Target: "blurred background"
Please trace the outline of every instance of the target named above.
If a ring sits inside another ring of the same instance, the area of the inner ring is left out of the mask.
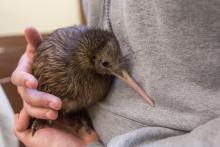
[[[10,83],[10,77],[17,64],[20,57],[24,51],[26,46],[26,42],[23,35],[24,28],[28,26],[34,26],[44,35],[46,35],[52,31],[58,28],[72,25],[85,23],[84,18],[82,14],[82,4],[80,0],[27,0],[0,0],[0,65],[0,132],[2,132],[0,135],[0,147],[16,147],[16,138],[10,139],[11,128],[13,124],[13,112],[17,113],[21,110],[22,106],[22,101],[18,94],[15,86]],[[12,108],[9,108],[11,104]]]

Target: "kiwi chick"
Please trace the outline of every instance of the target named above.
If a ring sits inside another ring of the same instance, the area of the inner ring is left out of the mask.
[[[59,117],[78,112],[100,100],[105,97],[113,81],[113,76],[116,76],[126,82],[148,101],[150,105],[154,106],[154,103],[148,96],[134,81],[129,75],[124,68],[119,44],[114,34],[110,32],[100,29],[92,28],[85,26],[73,26],[71,27],[62,28],[55,31],[45,39],[43,41],[37,49],[34,59],[33,66],[33,73],[39,83],[38,90],[52,94],[62,99],[62,108],[60,112]],[[35,119],[32,125],[32,130],[33,134],[37,130],[46,122],[42,120]]]

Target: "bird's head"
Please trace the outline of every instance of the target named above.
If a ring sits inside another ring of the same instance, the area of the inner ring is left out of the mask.
[[[97,73],[104,75],[113,75],[117,77],[126,83],[131,87],[138,93],[143,97],[144,97],[147,102],[152,106],[156,105],[154,103],[154,102],[148,95],[136,82],[128,73],[124,66],[123,56],[122,55],[120,51],[120,47],[117,40],[114,37],[108,41],[105,45],[96,52],[95,51],[92,57],[92,61],[96,70]]]
[[[103,46],[99,49],[96,50],[92,56],[92,62],[97,73],[104,75],[112,75],[117,72],[123,68],[123,63],[122,65],[123,59],[123,58],[121,54],[119,45],[116,39],[114,38],[112,38]]]
[[[89,69],[91,69],[97,73],[101,75],[113,75],[117,77],[126,83],[130,86],[143,97],[144,97],[151,106],[154,106],[154,102],[147,94],[135,81],[128,73],[124,66],[124,64],[123,57],[121,53],[119,44],[116,38],[112,33],[104,31],[96,30],[91,30],[87,32],[86,33],[83,38],[81,43],[81,47],[84,48],[82,51],[80,58],[82,60],[81,65]],[[86,58],[81,58],[84,57]]]

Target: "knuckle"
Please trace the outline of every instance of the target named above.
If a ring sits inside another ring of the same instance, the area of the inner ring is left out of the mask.
[[[20,93],[23,93],[21,94],[23,99],[29,104],[35,106],[44,107],[48,107],[49,103],[49,99],[48,101],[47,96],[43,93],[42,92],[29,89],[26,89]]]
[[[14,73],[11,74],[11,81],[15,86],[16,84],[15,80],[16,81],[17,72],[16,70],[12,72]]]
[[[35,117],[36,117],[35,110],[34,112],[33,108],[30,107],[32,106],[27,106],[26,109],[27,112],[30,116]]]
[[[40,100],[38,94],[30,89],[25,89],[27,90],[23,93],[24,95],[24,99],[25,97],[26,102],[34,106],[38,106],[40,102]]]
[[[42,119],[46,118],[46,112],[48,112],[40,108],[35,108],[29,107],[27,108],[28,110],[27,111],[29,114],[30,115],[33,117],[37,118]]]
[[[24,104],[24,108],[27,113],[32,116],[34,115],[32,115],[33,113],[33,109],[29,104],[25,103]]]
[[[21,97],[22,99],[26,101],[26,93],[24,88],[23,87],[19,87],[18,86],[17,91]]]
[[[44,93],[39,91],[37,91],[38,98],[39,100],[43,98],[44,97],[45,97]]]
[[[23,85],[24,87],[25,84],[25,80],[26,82],[25,77],[24,75],[23,77],[24,73],[23,72],[15,70],[12,74],[11,77],[11,82],[16,86],[22,86]]]
[[[14,70],[11,75],[11,78],[14,79],[16,70]]]
[[[20,95],[21,93],[21,88],[19,87],[17,87],[17,91]]]
[[[48,99],[48,95],[42,92],[39,92],[38,95],[38,97],[36,101],[37,101],[39,105],[46,106],[48,106],[49,102]]]
[[[24,88],[20,88],[21,90],[20,89],[20,94],[23,100],[27,102],[27,103],[31,103],[31,99],[29,98],[30,96],[26,89]]]

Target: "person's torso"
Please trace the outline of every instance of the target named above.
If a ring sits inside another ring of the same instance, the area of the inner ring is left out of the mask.
[[[120,80],[116,80],[109,94],[105,100],[95,105],[89,110],[92,117],[94,126],[104,142],[108,142],[112,137],[139,128],[153,126],[163,127],[181,131],[190,131],[201,124],[220,115],[220,0],[215,0],[211,1],[205,0],[152,0],[144,1],[140,0],[136,1],[130,0],[112,0],[111,5],[111,20],[113,30],[119,42],[124,55],[129,54],[129,64],[130,72],[156,102],[156,107],[152,108],[146,102],[146,101]],[[103,4],[102,0],[89,1],[88,10],[88,20],[90,26],[98,26],[101,17]]]

